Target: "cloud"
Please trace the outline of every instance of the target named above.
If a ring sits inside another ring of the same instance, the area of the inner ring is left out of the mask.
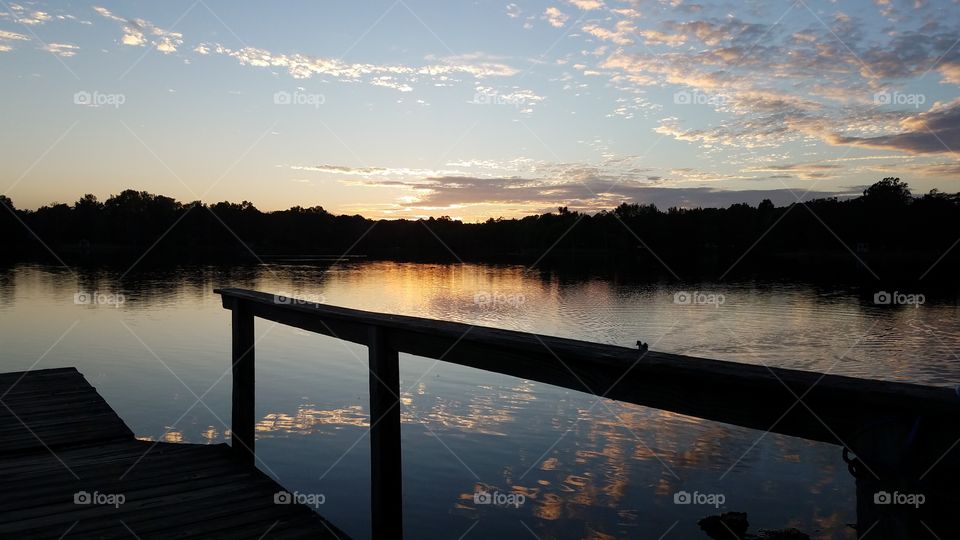
[[[916,165],[909,169],[914,173],[922,176],[935,177],[955,177],[960,176],[960,162],[941,162]]]
[[[24,24],[33,25],[37,25],[42,24],[50,20],[52,18],[48,13],[40,11],[34,11],[27,15],[18,19],[18,21]]]
[[[43,47],[44,50],[60,57],[73,57],[79,49],[79,47],[72,44],[50,43]]]
[[[960,85],[960,62],[942,63],[938,68],[938,70],[942,75],[944,82]]]
[[[430,177],[419,183],[393,182],[386,186],[381,183],[376,187],[406,188],[412,194],[399,196],[392,209],[385,213],[395,215],[413,212],[442,213],[453,210],[482,219],[496,212],[511,215],[527,214],[561,206],[583,211],[609,210],[624,202],[651,203],[663,208],[674,207],[723,207],[742,202],[755,205],[764,199],[770,199],[779,205],[795,202],[805,189],[727,190],[710,187],[662,187],[646,182],[629,182],[612,186],[608,181],[599,179],[559,182],[553,180],[525,178],[482,178],[466,176]],[[832,192],[812,191],[802,196],[803,200],[836,195]]]
[[[631,8],[617,8],[609,10],[613,13],[627,18],[635,19],[641,17],[641,12],[635,9]]]
[[[407,84],[399,81],[392,76],[380,76],[371,78],[369,82],[371,85],[394,89],[403,92],[409,92],[413,91],[413,88]]]
[[[723,206],[744,202],[755,205],[767,197],[778,204],[790,204],[804,193],[812,180],[845,178],[856,172],[871,176],[941,176],[957,173],[960,165],[947,161],[917,163],[915,157],[891,155],[856,155],[816,161],[790,162],[772,155],[757,154],[741,161],[741,165],[727,165],[728,171],[706,170],[682,166],[668,169],[648,166],[640,156],[610,154],[599,163],[549,162],[525,157],[503,160],[468,159],[449,162],[438,168],[361,167],[333,164],[288,167],[295,170],[311,171],[354,188],[383,189],[392,196],[392,202],[375,208],[358,206],[353,210],[382,216],[457,215],[483,220],[492,215],[514,216],[527,215],[559,206],[590,212],[613,208],[623,202],[653,203],[662,208],[670,207]],[[809,191],[802,199],[857,195],[863,190],[841,186]],[[590,141],[601,151],[605,146],[598,141]],[[752,188],[731,190],[730,185]],[[791,179],[800,185],[784,186]]]
[[[514,87],[503,89],[490,86],[476,85],[476,92],[471,103],[474,104],[486,104],[505,105],[517,107],[529,111],[531,107],[540,103],[546,99],[545,97],[537,94],[531,90]]]
[[[538,167],[546,166],[544,162],[525,157],[520,157],[507,160],[490,160],[474,159],[460,160],[446,163],[445,165],[449,167],[456,167],[460,169],[488,171],[492,176],[492,171],[496,171],[498,175],[502,175],[506,171],[514,172],[534,170]]]
[[[792,164],[772,165],[750,167],[744,170],[747,172],[770,173],[777,174],[778,177],[793,177],[793,175],[786,175],[781,173],[793,173],[801,178],[808,179],[815,179],[831,177],[838,170],[842,168],[840,165],[832,164],[804,163],[796,163]]]
[[[562,28],[569,19],[569,16],[558,9],[558,8],[551,6],[544,11],[544,17],[550,25],[556,28]]]
[[[353,167],[324,164],[315,166],[290,166],[295,170],[305,170],[321,172],[346,174],[366,176],[376,174],[382,175],[391,170],[383,167]]]
[[[52,19],[49,13],[42,11],[31,11],[19,4],[13,3],[8,5],[10,13],[0,13],[0,18],[8,18],[18,23],[31,26],[37,25],[41,25]]]
[[[519,70],[503,62],[503,58],[493,56],[478,52],[454,55],[437,58],[431,55],[427,56],[427,60],[437,60],[440,65],[431,65],[418,69],[419,74],[431,74],[445,75],[451,73],[463,73],[471,75],[477,78],[494,77],[507,77],[519,74]]]
[[[9,42],[20,41],[29,41],[30,38],[22,34],[10,31],[0,30],[0,53],[5,52],[9,52],[13,50],[13,45]]]
[[[677,47],[686,43],[686,36],[683,35],[670,33],[654,29],[649,29],[638,32],[639,35],[643,37],[646,44],[649,45],[664,45],[672,47]]]
[[[769,115],[764,117],[748,120],[738,120],[727,122],[717,126],[694,129],[683,129],[676,118],[663,119],[660,125],[654,129],[655,132],[672,137],[678,141],[696,142],[708,148],[713,148],[721,146],[739,147],[751,149],[777,146],[799,136],[784,122],[785,118],[780,115]]]
[[[893,134],[868,137],[845,136],[833,133],[826,136],[826,140],[832,144],[859,146],[870,148],[893,150],[914,154],[931,154],[954,153],[954,149],[960,149],[960,98],[951,102],[934,104],[930,110],[903,118],[900,122],[900,131]]]
[[[397,167],[356,167],[326,164],[308,166],[300,165],[292,165],[288,167],[293,170],[318,172],[340,176],[352,176],[368,178],[387,177],[415,177],[419,178],[433,176],[439,176],[455,174],[461,174],[461,170],[424,169]]]
[[[466,76],[479,80],[500,77],[508,77],[518,74],[519,70],[505,63],[498,58],[478,53],[473,53],[443,57],[426,57],[432,63],[420,66],[393,64],[349,63],[339,59],[311,56],[298,53],[289,54],[275,53],[268,50],[250,47],[231,49],[217,43],[201,43],[193,50],[202,55],[221,55],[233,58],[242,65],[263,68],[280,68],[296,79],[306,79],[316,76],[327,76],[343,82],[363,82],[404,92],[411,92],[416,84],[424,82],[447,85],[460,81],[457,77]]]
[[[863,63],[860,67],[861,75],[868,78],[901,79],[925,74],[939,60],[948,64],[960,60],[960,51],[950,48],[956,40],[956,29],[941,29],[936,25],[918,30],[909,30],[899,33],[888,42],[872,46],[855,52]]]
[[[621,117],[627,119],[632,119],[638,114],[646,115],[655,111],[662,110],[662,105],[657,103],[653,103],[643,96],[638,95],[627,98],[617,98],[615,108],[606,116],[611,117]]]
[[[314,165],[291,165],[291,169],[331,174],[339,176],[351,176],[367,178],[389,178],[401,180],[405,182],[412,178],[421,184],[426,178],[439,177],[455,177],[459,176],[488,177],[502,176],[509,172],[512,178],[519,178],[525,175],[533,177],[549,177],[558,182],[581,181],[589,179],[613,183],[625,181],[645,180],[651,169],[637,166],[637,158],[633,156],[623,156],[606,160],[599,164],[575,163],[552,163],[521,157],[503,161],[487,160],[466,160],[447,163],[453,169],[434,169],[395,167],[356,167],[330,164]]]
[[[760,38],[767,34],[770,26],[763,24],[749,23],[733,18],[728,20],[718,21],[703,20],[703,21],[672,22],[665,24],[668,31],[684,35],[689,39],[695,39],[710,47],[716,47],[721,45],[738,43],[752,45]]]
[[[602,0],[567,0],[567,3],[576,7],[582,10],[587,11],[597,10],[606,7]]]
[[[648,29],[640,32],[648,45],[665,45],[673,47],[680,46],[693,41],[697,41],[709,47],[729,46],[737,44],[749,46],[756,44],[757,39],[766,35],[771,28],[767,25],[752,23],[748,23],[735,18],[720,20],[678,21],[666,21],[661,25],[661,29]]]
[[[129,19],[117,16],[106,8],[94,5],[93,10],[106,19],[119,23],[123,30],[121,44],[131,46],[145,46],[149,43],[158,51],[164,54],[176,53],[178,47],[183,44],[183,37],[181,33],[162,29],[143,19]]]
[[[581,29],[585,32],[603,40],[612,42],[618,45],[628,45],[633,43],[632,35],[637,31],[632,22],[628,20],[623,20],[616,23],[614,31],[599,26],[595,24],[587,24]]]
[[[669,20],[633,30],[624,24],[622,33],[592,24],[584,28],[585,34],[614,42],[619,47],[600,57],[595,66],[582,66],[582,73],[603,73],[617,89],[634,94],[649,86],[675,87],[673,103],[687,106],[671,110],[677,117],[663,119],[653,131],[712,150],[722,147],[773,148],[792,142],[821,142],[838,146],[861,146],[915,154],[947,152],[945,147],[960,148],[957,131],[950,123],[958,120],[952,104],[922,113],[897,103],[884,107],[878,106],[875,95],[885,92],[890,95],[922,96],[909,80],[936,68],[945,83],[960,84],[960,51],[955,47],[956,29],[928,18],[917,26],[904,23],[895,31],[876,33],[868,40],[860,34],[865,26],[849,15],[839,12],[824,18],[826,26],[768,25],[733,17]],[[699,113],[711,110],[720,116],[706,124]],[[646,51],[627,42],[633,35],[639,36]],[[699,99],[677,100],[679,93]],[[615,114],[630,114],[619,107]]]

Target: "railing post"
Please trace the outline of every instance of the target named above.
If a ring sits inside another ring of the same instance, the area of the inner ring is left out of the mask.
[[[232,307],[232,374],[233,380],[232,397],[231,444],[234,451],[245,461],[254,464],[255,426],[255,373],[254,350],[254,318],[248,307],[243,302],[235,301]]]
[[[372,483],[371,500],[373,538],[402,538],[402,462],[401,458],[399,384],[399,356],[397,351],[390,348],[386,341],[386,332],[383,328],[372,326],[369,334],[370,410],[371,476]]]

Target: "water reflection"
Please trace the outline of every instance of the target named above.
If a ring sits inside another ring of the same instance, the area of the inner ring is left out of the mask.
[[[475,495],[481,492],[522,494],[525,505],[512,511],[548,522],[582,521],[592,527],[589,537],[614,537],[638,533],[648,509],[667,506],[676,492],[691,485],[691,477],[713,472],[710,484],[723,485],[715,479],[730,470],[734,476],[753,469],[761,458],[747,453],[753,432],[668,412],[584,396],[553,410],[551,416],[531,418],[529,404],[543,397],[543,385],[524,380],[510,386],[477,385],[455,400],[423,381],[415,383],[415,391],[402,394],[402,423],[424,429],[441,440],[455,433],[473,437],[483,434],[508,441],[529,428],[532,422],[543,422],[556,434],[568,433],[575,445],[556,444],[540,456],[503,467],[496,478],[485,478],[486,482],[469,482],[449,501],[451,515],[472,519],[510,519],[509,510],[476,503]],[[765,447],[760,464],[783,463],[796,469],[782,474],[809,474],[806,492],[812,499],[835,500],[838,492],[844,493],[843,498],[852,498],[845,469],[833,463],[815,462],[829,452],[821,445],[769,434],[771,444]],[[312,403],[302,403],[294,411],[267,413],[257,424],[258,438],[283,437],[330,437],[336,430],[369,427],[367,409],[361,405],[325,410]],[[780,525],[823,531],[826,537],[846,537],[849,512],[837,511],[823,516],[817,506],[808,513],[788,514]],[[781,483],[764,478],[758,489],[770,502],[783,498]],[[419,442],[410,440],[405,430],[404,451],[414,455]],[[544,527],[545,538],[562,531],[563,525]],[[726,491],[742,489],[734,481],[721,488]],[[644,490],[648,506],[638,504],[638,493]],[[491,448],[499,443],[490,440],[484,444]]]
[[[326,410],[318,409],[314,404],[304,404],[299,407],[295,413],[289,414],[279,412],[267,414],[264,418],[256,423],[257,438],[282,435],[307,435],[323,433],[328,429],[337,429],[347,426],[365,428],[369,427],[369,416],[360,405],[345,408]]]
[[[657,350],[851,375],[949,385],[960,376],[960,318],[955,299],[931,296],[920,308],[881,308],[869,302],[873,291],[780,283],[663,283],[525,270],[521,267],[350,262],[332,267],[277,265],[245,267],[188,267],[123,275],[124,269],[75,271],[31,265],[0,269],[0,336],[3,371],[74,365],[80,369],[141,439],[212,444],[228,440],[229,398],[229,317],[212,291],[215,286],[232,286],[321,298],[336,305],[529,331],[630,346],[640,338]],[[537,535],[543,538],[659,537],[675,524],[668,538],[700,538],[697,520],[719,509],[672,504],[678,490],[726,494],[725,510],[747,511],[755,527],[796,527],[821,538],[852,538],[854,487],[837,448],[605,400],[549,386],[403,355],[401,365],[405,505],[411,537],[456,537],[475,524],[469,537]],[[289,488],[329,495],[323,513],[357,538],[369,534],[366,494],[368,409],[365,349],[292,329],[258,322],[257,369],[258,456]],[[474,503],[479,489],[523,495],[527,503],[516,509]],[[673,302],[677,290],[723,293],[723,305],[684,305]],[[74,304],[78,290],[123,293],[123,305]]]

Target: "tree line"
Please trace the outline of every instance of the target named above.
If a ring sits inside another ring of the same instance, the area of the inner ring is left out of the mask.
[[[561,207],[555,212],[469,224],[446,217],[417,220],[373,220],[357,215],[333,215],[319,206],[264,212],[249,202],[188,203],[142,191],[126,190],[101,202],[90,194],[71,204],[50,204],[35,210],[17,209],[9,198],[0,195],[0,232],[5,258],[37,255],[87,258],[140,255],[149,248],[151,257],[166,260],[219,257],[234,258],[352,254],[374,258],[512,261],[594,260],[602,256],[620,261],[661,262],[686,267],[724,266],[743,257],[743,268],[772,261],[813,263],[839,259],[886,260],[906,261],[946,252],[960,236],[960,195],[934,191],[915,197],[899,178],[883,178],[854,199],[824,198],[777,207],[768,199],[758,205],[734,204],[726,208],[656,208],[653,204],[626,203],[590,215]]]

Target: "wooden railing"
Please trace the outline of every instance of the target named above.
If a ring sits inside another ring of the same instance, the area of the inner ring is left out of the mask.
[[[368,346],[369,350],[370,422],[372,482],[372,513],[374,538],[397,537],[402,528],[399,353],[406,353],[563,387],[603,397],[746,427],[838,445],[856,454],[861,472],[866,467],[878,480],[898,457],[895,441],[902,436],[923,447],[930,460],[953,447],[960,423],[960,400],[953,389],[866,379],[693,357],[424,318],[384,314],[313,303],[256,291],[217,288],[225,308],[232,310],[233,329],[232,356],[233,365],[232,444],[245,459],[253,462],[255,414],[254,409],[254,317],[260,318]],[[918,431],[918,423],[939,428]],[[877,486],[864,480],[866,490]]]

